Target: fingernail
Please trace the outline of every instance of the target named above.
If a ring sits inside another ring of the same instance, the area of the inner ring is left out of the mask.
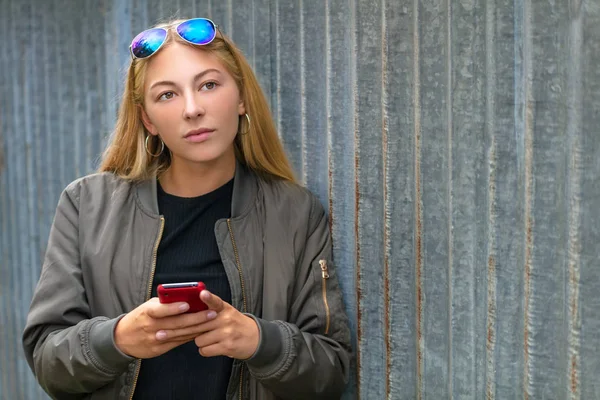
[[[209,311],[207,314],[207,319],[212,319],[216,318],[217,314],[215,311]]]
[[[163,340],[165,339],[167,335],[166,332],[162,331],[158,331],[156,334],[156,338],[159,340]]]
[[[184,311],[188,310],[189,306],[187,303],[185,303],[179,306],[179,310]]]

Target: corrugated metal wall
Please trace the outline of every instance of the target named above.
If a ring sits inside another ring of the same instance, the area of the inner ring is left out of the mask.
[[[23,359],[20,338],[60,190],[70,181],[93,170],[114,118],[131,36],[158,19],[170,15],[211,17],[239,44],[251,60],[269,97],[284,143],[301,177],[330,210],[336,259],[358,350],[347,398],[377,399],[448,398],[600,399],[600,133],[600,5],[598,0],[434,0],[158,1],[0,0],[0,358],[2,399],[44,399]]]

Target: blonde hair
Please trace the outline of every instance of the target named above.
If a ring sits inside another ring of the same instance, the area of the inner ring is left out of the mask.
[[[225,35],[219,34],[209,45],[197,46],[187,43],[169,29],[164,47],[175,41],[182,43],[213,54],[217,57],[235,80],[247,113],[252,121],[249,125],[246,118],[241,116],[239,132],[234,141],[235,154],[238,161],[264,178],[279,179],[296,182],[292,168],[279,138],[264,94],[249,64],[239,49]],[[170,152],[166,149],[157,157],[150,156],[146,150],[146,138],[149,134],[142,123],[141,110],[144,104],[143,93],[144,81],[148,59],[133,59],[128,69],[124,91],[115,127],[99,168],[99,172],[111,172],[125,179],[135,181],[143,180],[160,174],[167,170],[170,164]],[[155,154],[161,151],[160,141],[151,136],[148,140],[148,150]],[[176,20],[165,24],[155,26],[168,28],[182,20]]]

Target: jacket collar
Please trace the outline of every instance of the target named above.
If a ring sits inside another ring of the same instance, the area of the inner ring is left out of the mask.
[[[236,159],[236,166],[232,198],[231,213],[231,217],[234,218],[244,215],[255,202],[255,199],[258,193],[258,178],[255,173],[250,170]],[[155,176],[154,178],[142,181],[136,185],[138,202],[145,212],[155,217],[159,216],[157,196],[157,180]]]

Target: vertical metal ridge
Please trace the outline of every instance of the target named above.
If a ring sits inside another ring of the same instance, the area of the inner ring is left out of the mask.
[[[447,190],[448,196],[448,287],[448,307],[447,311],[448,317],[448,343],[447,347],[448,377],[448,392],[451,400],[453,397],[453,374],[452,370],[453,362],[452,352],[453,340],[453,328],[452,324],[453,318],[453,286],[452,282],[453,268],[453,249],[454,245],[453,230],[453,150],[452,142],[453,134],[453,116],[452,79],[452,18],[452,0],[446,0],[447,33],[446,42],[447,51],[446,66],[446,103],[448,144],[448,186]]]
[[[43,96],[44,108],[44,128],[42,133],[45,137],[45,143],[47,143],[44,149],[46,156],[46,160],[52,160],[51,154],[52,148],[51,144],[53,140],[50,117],[52,108],[50,106],[52,103],[50,97],[50,73],[49,75],[50,54],[48,41],[49,33],[49,26],[47,18],[42,18],[41,24],[43,33],[41,40],[43,44],[43,68],[44,90]],[[52,189],[53,185],[48,183],[51,181],[50,168],[44,168],[45,175],[44,184],[42,186],[45,209],[43,216],[49,218],[53,210],[52,210],[49,199],[55,199]],[[50,230],[46,228],[44,240],[47,240],[47,235]],[[45,7],[48,7],[48,3],[45,3]]]
[[[495,127],[495,103],[496,81],[495,38],[495,0],[486,0],[485,32],[486,62],[485,68],[486,76],[486,98],[485,123],[486,137],[489,138],[488,183],[488,235],[487,240],[488,244],[487,287],[486,332],[486,399],[491,400],[495,399],[495,355],[496,333],[496,256],[495,252],[496,194],[496,148],[494,131]]]
[[[278,117],[276,108],[277,104],[276,94],[277,92],[277,71],[276,64],[277,60],[275,58],[277,44],[276,40],[274,40],[276,32],[275,28],[277,24],[275,13],[275,6],[273,2],[269,2],[268,10],[269,16],[268,20],[269,22],[269,53],[270,57],[269,70],[269,88],[268,86],[269,93],[265,92],[265,96],[268,96],[269,108],[272,116],[276,131],[280,135],[277,126]]]
[[[57,78],[56,87],[59,88],[58,93],[57,105],[60,109],[64,100],[62,94],[63,82],[62,82],[63,60],[60,53],[59,53],[57,59]],[[65,147],[65,126],[63,114],[61,111],[58,124],[59,126],[58,138],[54,140],[58,143],[58,149],[54,150],[62,151]],[[54,6],[54,12],[55,14],[53,19],[54,23],[54,37],[61,37],[60,33],[60,25],[57,21],[62,21],[61,14],[63,11],[61,7]],[[59,186],[64,186],[67,179],[67,172],[64,167],[64,162],[57,162],[59,169],[59,174],[60,178],[59,182]],[[58,48],[58,52],[61,52]],[[112,97],[110,99],[112,102]]]
[[[105,47],[105,52],[104,57],[106,64],[104,70],[104,86],[102,89],[105,101],[104,112],[104,126],[111,128],[114,124],[113,120],[117,114],[116,102],[118,86],[115,77],[115,71],[117,71],[115,54],[117,54],[116,39],[115,5],[113,3],[109,8],[110,12],[106,14],[104,27]],[[55,15],[54,21],[58,21],[60,17]],[[60,57],[58,57],[57,65],[60,65]],[[56,71],[60,71],[59,67]]]
[[[4,389],[0,390],[0,397],[8,394],[10,380],[9,379],[9,372],[12,368],[9,361],[8,352],[8,342],[5,338],[9,337],[9,330],[11,326],[9,317],[11,308],[8,299],[11,296],[0,296],[0,314],[2,318],[0,325],[0,361],[0,367],[2,371],[7,371],[0,374],[0,383]],[[7,219],[8,214],[7,205],[9,200],[7,195],[8,191],[6,187],[7,172],[0,171],[0,212],[3,218],[0,218],[0,231],[3,233],[0,236],[0,273],[4,280],[10,281],[10,274],[11,268],[9,263],[7,237],[6,233],[8,232]],[[0,118],[0,147],[3,147],[3,133],[4,121]],[[6,71],[9,69],[4,67],[4,63],[0,63],[0,70]]]
[[[23,206],[26,200],[17,201],[17,199],[24,199],[23,187],[24,183],[22,161],[24,148],[22,148],[22,131],[23,127],[22,114],[24,110],[21,89],[25,87],[25,82],[20,79],[22,73],[24,76],[23,66],[23,49],[19,41],[17,22],[21,16],[19,8],[21,4],[13,1],[11,12],[12,16],[11,20],[12,24],[10,31],[12,54],[11,60],[13,67],[11,80],[13,100],[12,114],[13,120],[12,133],[12,152],[12,159],[9,163],[13,169],[13,184],[10,192],[13,197],[11,214],[13,230],[12,236],[14,253],[13,265],[26,266],[26,256],[24,247],[26,242],[23,232],[22,214]],[[13,286],[19,293],[14,294],[15,305],[12,311],[15,313],[13,321],[20,322],[18,317],[22,314],[23,298],[22,283],[23,269],[17,269],[12,282]],[[12,351],[15,369],[13,380],[17,387],[23,386],[21,380],[24,376],[23,366],[18,361],[19,354],[15,347]],[[18,342],[18,327],[14,324],[11,334],[11,342],[16,346]]]
[[[579,309],[580,270],[582,249],[581,238],[581,210],[582,192],[583,152],[581,142],[582,130],[581,126],[583,102],[582,78],[582,60],[583,32],[581,0],[571,0],[570,5],[569,60],[570,64],[567,70],[567,96],[570,105],[567,109],[567,131],[569,140],[568,144],[570,157],[567,170],[568,190],[569,195],[567,244],[568,276],[567,307],[568,329],[567,335],[568,345],[568,361],[567,372],[568,392],[572,400],[579,400],[581,395],[579,370],[580,366],[580,337],[581,319]]]
[[[252,1],[251,6],[251,30],[252,34],[251,45],[252,65],[252,69],[255,70],[256,66],[256,3]]]
[[[304,13],[303,0],[299,0],[299,6],[300,10],[299,15],[300,20],[299,23],[300,59],[300,105],[301,111],[300,109],[301,151],[302,169],[301,174],[303,186],[307,184],[307,172],[308,168],[307,163],[307,153],[306,122],[306,71],[305,50]]]
[[[282,124],[281,91],[281,42],[279,22],[280,15],[279,14],[279,3],[277,0],[275,3],[275,18],[274,25],[275,23],[276,58],[276,99],[277,121],[276,120],[277,127],[277,131],[280,138],[282,137]]]
[[[0,274],[5,280],[9,275],[10,268],[8,261],[8,251],[9,247],[6,242],[6,233],[8,229],[6,221],[8,213],[6,207],[8,201],[7,196],[8,192],[6,188],[5,182],[7,174],[3,156],[4,140],[4,116],[0,120],[0,216],[0,232],[3,232],[0,236]],[[5,323],[10,308],[5,300],[7,296],[0,296],[0,315],[3,319],[0,323],[0,338],[7,338],[10,325]],[[7,340],[0,339],[0,371],[9,371],[10,366],[8,359]],[[8,390],[8,372],[0,373],[0,388],[5,388],[4,390]],[[8,71],[5,67],[5,59],[0,59],[0,71]],[[7,37],[4,29],[6,24],[0,25],[0,36]],[[0,72],[0,88],[7,82]],[[6,6],[0,0],[0,9],[5,9]],[[4,391],[0,389],[0,397],[4,396]],[[4,104],[0,101],[0,108],[4,109]]]
[[[87,89],[85,95],[85,123],[84,128],[86,140],[85,147],[84,163],[83,168],[85,173],[91,172],[96,166],[95,141],[93,137],[98,134],[97,128],[92,121],[96,121],[94,107],[97,103],[95,95],[94,86],[95,72],[94,67],[89,66],[99,62],[96,56],[97,52],[94,48],[93,54],[86,60],[88,64],[84,70],[84,81]],[[84,28],[84,35],[87,39],[98,29],[94,14],[95,10],[87,6],[86,11],[85,18],[93,22],[93,25],[86,24]]]
[[[389,255],[391,246],[390,241],[390,218],[388,185],[390,185],[388,171],[388,116],[387,112],[388,100],[387,94],[388,82],[387,70],[388,68],[388,46],[386,12],[386,0],[382,0],[381,9],[381,51],[382,55],[381,70],[382,75],[381,88],[382,135],[383,197],[384,220],[383,239],[383,251],[384,269],[383,273],[384,315],[384,336],[386,353],[385,356],[385,398],[390,399],[391,359],[392,347],[390,329],[390,315],[391,301],[390,303]]]
[[[496,216],[495,206],[496,190],[496,146],[494,137],[492,135],[490,145],[488,167],[488,222],[489,226],[488,233],[487,294],[487,312],[486,335],[486,355],[487,361],[486,384],[486,399],[490,400],[495,398],[495,361],[496,327],[496,292],[497,286],[496,275],[495,228]]]
[[[35,286],[35,279],[31,266],[37,264],[37,253],[39,237],[36,233],[36,221],[40,221],[37,204],[38,195],[37,195],[36,164],[34,153],[37,149],[37,144],[34,140],[34,120],[36,116],[34,103],[31,98],[31,92],[36,86],[38,75],[34,73],[36,65],[36,48],[33,43],[21,57],[25,58],[23,68],[24,79],[23,90],[23,112],[25,133],[23,143],[25,175],[26,187],[23,194],[28,198],[23,202],[22,207],[26,207],[26,213],[27,229],[23,236],[27,239],[20,244],[26,247],[26,265],[30,268],[24,268],[21,277],[21,294],[23,302],[21,316],[26,316],[28,309],[28,298],[31,292],[30,288]],[[29,22],[28,31],[33,32],[35,14],[30,6],[27,11]],[[32,76],[32,80],[27,82],[27,75]],[[28,394],[33,389],[27,384]]]
[[[67,128],[69,132],[61,132],[62,135],[68,134],[72,137],[70,145],[62,148],[63,153],[69,147],[71,155],[70,159],[73,163],[71,169],[77,177],[81,176],[82,172],[78,161],[81,159],[80,151],[81,149],[81,139],[80,125],[81,121],[80,112],[81,111],[80,104],[82,100],[81,94],[87,92],[84,90],[73,90],[73,96],[69,99],[74,113],[72,121],[72,125]],[[79,60],[79,53],[75,51],[69,51],[72,68],[79,72],[72,71],[70,86],[73,88],[81,87],[82,81],[85,85],[85,79],[78,74],[81,73],[84,77],[87,73],[87,67],[86,62],[89,57],[84,57],[84,60]],[[66,24],[62,27],[71,31],[66,40],[70,43],[66,48],[76,49],[75,37],[81,37],[83,31],[82,24]],[[70,178],[71,174],[68,174],[67,178],[63,184],[65,187]]]
[[[86,64],[84,68],[82,68],[83,80],[86,89],[82,97],[82,101],[84,101],[83,113],[84,117],[84,125],[81,130],[80,134],[84,134],[85,140],[82,147],[83,155],[79,160],[80,164],[83,161],[80,167],[85,174],[89,173],[94,166],[91,147],[93,142],[91,138],[93,134],[92,126],[93,102],[91,98],[93,87],[90,76],[93,70],[89,65],[95,60],[92,60],[92,53],[86,59]],[[82,37],[86,38],[89,37],[90,30],[94,29],[94,25],[90,25],[86,24],[83,28]],[[86,7],[84,17],[87,20],[93,20],[93,18],[91,7]]]
[[[4,163],[3,168],[0,172],[0,195],[2,199],[2,217],[0,221],[2,232],[0,236],[2,248],[2,265],[0,269],[7,268],[7,274],[2,276],[3,282],[8,282],[9,289],[13,284],[14,268],[11,267],[15,261],[14,233],[15,223],[14,219],[13,198],[10,194],[13,190],[12,179],[14,175],[12,171],[13,166],[10,135],[12,134],[10,124],[12,119],[10,113],[14,107],[14,103],[8,100],[8,96],[2,96],[2,115],[0,119],[0,138],[3,142],[1,146],[7,145],[4,152]],[[16,306],[12,295],[4,296],[3,311],[7,310],[2,322],[3,333],[7,336],[2,336],[0,340],[6,345],[2,348],[6,351],[2,353],[3,365],[9,366],[2,372],[2,387],[6,392],[7,399],[10,393],[15,393],[16,381],[14,377],[16,368],[16,359],[14,349],[13,329],[15,329],[14,312]],[[11,75],[14,68],[7,68],[13,63],[12,54],[15,44],[11,40],[11,34],[16,29],[13,25],[14,17],[2,23],[3,37],[7,39],[6,50],[3,54],[0,72],[6,92],[11,94],[13,82]],[[10,3],[5,1],[3,10],[7,10],[12,14]],[[4,261],[8,262],[4,266]]]
[[[47,199],[39,194],[43,191],[45,179],[44,172],[46,169],[42,159],[43,146],[40,139],[42,130],[40,127],[43,116],[43,105],[38,101],[34,101],[35,121],[34,136],[32,141],[35,155],[34,159],[34,169],[35,173],[34,178],[35,189],[33,201],[35,205],[35,217],[32,222],[32,233],[34,236],[34,244],[30,250],[32,262],[29,270],[30,274],[29,279],[31,287],[36,284],[37,280],[36,274],[37,270],[35,267],[41,264],[40,260],[43,249],[41,243],[41,238],[44,234],[42,229],[44,204]],[[33,56],[38,59],[32,58],[31,68],[34,72],[37,66],[45,64],[43,53],[41,46],[41,41],[36,41],[33,53]],[[31,14],[32,26],[42,27],[42,18],[38,8],[32,7]],[[43,78],[39,73],[34,73],[36,84],[34,88],[34,98],[40,94]]]
[[[228,32],[228,36],[233,39],[234,37],[234,32],[233,27],[234,29],[233,18],[233,7],[232,0],[227,0],[227,18]]]
[[[332,159],[333,147],[332,130],[333,126],[332,121],[331,86],[331,66],[332,62],[331,51],[331,19],[330,0],[325,0],[325,60],[326,66],[325,70],[326,76],[325,84],[326,86],[325,94],[326,116],[326,131],[328,147],[327,151],[328,163],[328,209],[330,234],[333,236],[334,213],[333,208],[333,166]]]
[[[535,103],[533,98],[532,83],[532,48],[531,25],[531,0],[524,0],[523,19],[523,66],[524,114],[524,185],[525,189],[524,194],[525,253],[524,260],[524,325],[523,329],[524,339],[523,349],[524,361],[524,386],[523,391],[524,399],[528,400],[531,394],[531,360],[532,332],[533,326],[531,322],[532,316],[532,274],[533,262],[532,258],[533,248],[533,218],[532,214],[533,184],[532,168],[533,160],[533,132]]]
[[[421,205],[422,198],[421,191],[421,171],[420,167],[421,149],[421,125],[420,50],[419,11],[419,0],[414,0],[413,3],[414,10],[413,15],[413,40],[414,104],[413,108],[414,116],[414,126],[415,142],[414,155],[415,193],[414,197],[415,213],[415,252],[416,322],[416,380],[417,399],[420,400],[422,396],[423,350],[424,346],[422,332],[423,327],[422,308],[423,299],[422,286],[422,274],[423,270],[422,259],[422,225],[423,219]]]
[[[359,159],[357,150],[359,139],[359,109],[358,102],[357,53],[358,44],[357,41],[357,0],[350,0],[350,25],[352,28],[352,33],[351,37],[352,49],[350,56],[351,67],[352,97],[353,95],[352,107],[354,130],[354,154],[355,180],[354,184],[355,198],[354,232],[355,236],[356,256],[355,285],[356,295],[357,323],[356,371],[357,377],[356,381],[357,387],[357,399],[360,400],[361,396],[361,359],[360,340],[362,336],[362,311],[361,302],[362,296],[360,284],[360,272],[361,268],[360,257],[360,235],[359,212],[360,195],[359,176],[357,172],[359,168]]]

